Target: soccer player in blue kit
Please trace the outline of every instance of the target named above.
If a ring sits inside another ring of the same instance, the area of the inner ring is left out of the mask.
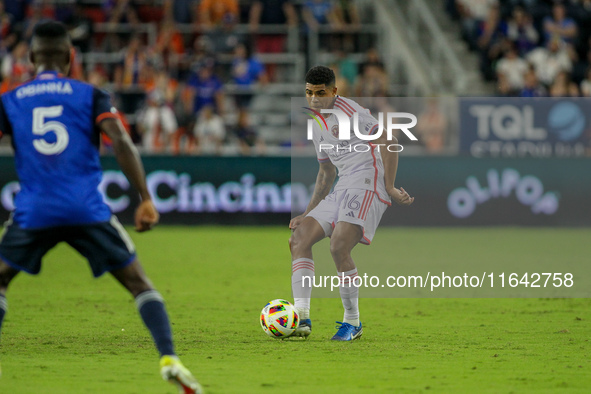
[[[15,210],[6,225],[0,244],[0,328],[7,309],[6,292],[10,281],[21,271],[36,275],[40,270],[42,257],[59,242],[66,242],[87,259],[95,278],[108,271],[134,296],[139,313],[153,338],[160,355],[160,371],[164,379],[176,385],[182,394],[200,393],[201,389],[197,381],[183,365],[175,354],[170,324],[162,297],[152,286],[137,259],[132,240],[104,202],[98,188],[102,175],[98,151],[101,131],[113,141],[114,154],[122,170],[142,198],[135,215],[135,227],[138,232],[149,230],[158,222],[159,215],[153,204],[145,182],[145,173],[137,151],[118,120],[108,94],[88,84],[65,78],[70,66],[70,40],[63,24],[56,22],[44,22],[35,27],[31,45],[30,59],[36,69],[36,76],[33,80],[2,96],[0,102],[0,133],[11,135],[17,172],[21,188],[15,199]]]

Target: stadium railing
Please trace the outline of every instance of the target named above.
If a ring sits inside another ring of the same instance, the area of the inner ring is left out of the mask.
[[[423,64],[427,65],[427,71],[432,84],[439,93],[463,94],[469,86],[467,73],[445,37],[434,17],[431,10],[423,0],[404,1],[398,0],[387,0],[396,11],[402,13],[406,26],[406,33],[413,46],[413,48]]]

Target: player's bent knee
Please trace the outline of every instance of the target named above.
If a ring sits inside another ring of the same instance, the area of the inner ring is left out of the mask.
[[[292,235],[289,240],[290,248],[292,254],[298,254],[304,251],[311,249],[312,245],[312,241],[303,236],[301,231],[296,230]]]
[[[136,261],[122,269],[112,271],[111,274],[131,293],[134,297],[145,291],[152,290],[153,287],[150,281],[147,277],[138,261]]]
[[[141,293],[149,290],[153,290],[153,287],[149,279],[142,273],[134,272],[133,274],[129,275],[126,282],[127,282],[126,288],[132,293],[134,297]]]
[[[138,280],[136,281],[130,281],[126,287],[134,297],[146,291],[152,290],[154,289],[149,281],[143,280]]]
[[[352,249],[347,243],[337,238],[332,237],[330,244],[330,252],[334,260],[335,259],[341,259],[349,256]]]

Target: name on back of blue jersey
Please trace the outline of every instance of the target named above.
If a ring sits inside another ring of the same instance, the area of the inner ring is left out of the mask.
[[[16,93],[16,97],[19,99],[44,94],[66,94],[71,95],[73,91],[71,84],[67,81],[53,81],[49,82],[28,85],[17,89]]]

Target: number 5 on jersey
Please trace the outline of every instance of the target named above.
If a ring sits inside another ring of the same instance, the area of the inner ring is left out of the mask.
[[[69,141],[69,136],[66,127],[63,123],[56,121],[46,121],[46,118],[53,118],[61,116],[63,112],[63,106],[59,105],[60,106],[44,107],[38,107],[33,110],[33,124],[32,131],[34,135],[43,136],[49,132],[54,132],[56,137],[56,141],[51,143],[42,138],[33,140],[33,145],[37,151],[45,155],[56,155],[64,151],[68,145]]]

